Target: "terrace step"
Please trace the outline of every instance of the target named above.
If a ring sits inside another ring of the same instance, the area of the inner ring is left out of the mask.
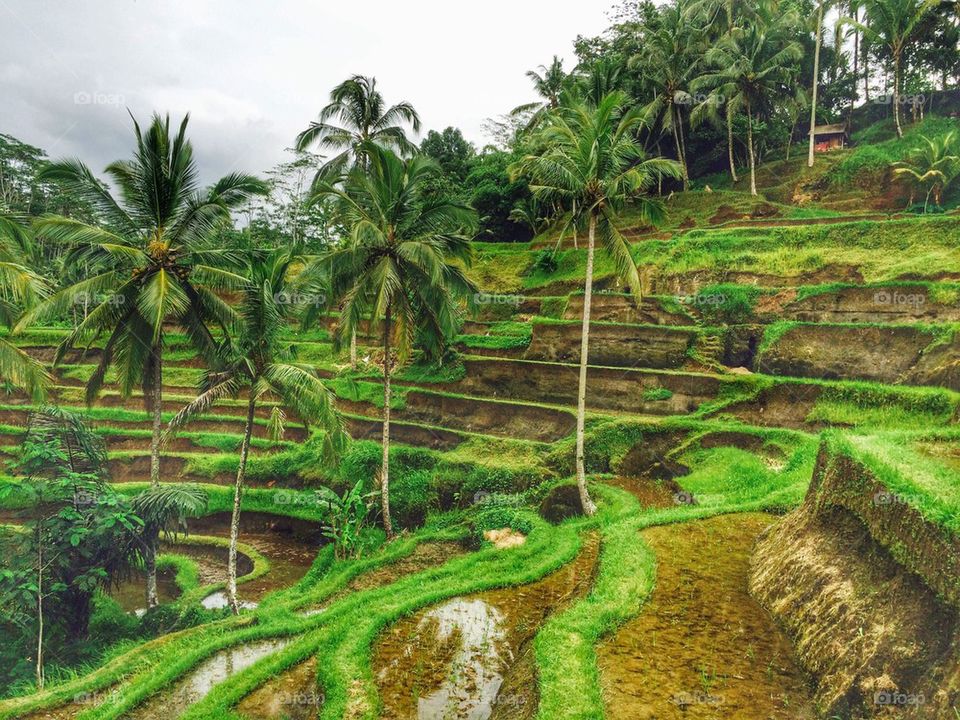
[[[925,327],[903,326],[799,324],[787,329],[756,357],[753,368],[764,374],[824,379],[869,380],[888,384],[933,385],[960,391],[960,333],[950,337],[949,331],[939,334]]]
[[[698,329],[635,325],[609,324],[591,324],[589,344],[589,356],[591,364],[612,367],[641,367],[659,369],[678,369],[687,361],[689,352],[698,337]],[[580,323],[534,323],[531,343],[525,355],[525,359],[578,364],[580,357],[581,331]]]
[[[760,312],[765,310],[778,319],[823,323],[941,323],[960,322],[960,302],[942,302],[928,286],[906,283],[876,285],[857,287],[853,286],[827,290],[798,299],[795,291],[787,291],[761,301]]]
[[[188,424],[188,431],[217,433],[241,437],[245,426],[243,419],[230,420],[226,419],[205,419],[201,417]],[[26,428],[31,407],[25,402],[22,407],[0,407],[0,424]],[[89,418],[92,427],[146,430],[150,429],[150,420],[145,413],[143,421]],[[289,424],[285,427],[284,440],[295,442],[305,442],[309,437],[309,431],[300,426]],[[268,432],[266,425],[255,424],[253,428],[253,436],[259,438],[267,438]],[[86,407],[63,407],[85,416]]]
[[[641,305],[638,309],[634,300],[628,295],[600,292],[591,297],[591,321],[631,324],[683,326],[696,324],[689,314],[676,312],[666,309],[664,299],[647,296],[643,298]],[[577,294],[569,296],[562,318],[568,320],[582,319],[585,296]]]
[[[628,368],[599,367],[591,365],[588,369],[588,407],[593,410],[627,412],[641,414],[670,415],[691,413],[702,404],[715,399],[726,379],[714,375]],[[466,374],[461,381],[443,386],[455,392],[491,398],[507,398],[558,405],[576,406],[579,370],[577,365],[524,360],[493,360],[473,357],[464,359]]]
[[[446,394],[421,390],[409,390],[406,394],[405,408],[392,410],[392,419],[417,425],[475,434],[543,442],[553,442],[571,434],[575,427],[575,415],[568,410],[539,405]],[[383,412],[372,404],[341,399],[338,403],[342,412],[361,416],[378,423]],[[431,435],[427,440],[429,444],[449,441],[453,438],[435,438]],[[369,423],[362,431],[369,432]]]

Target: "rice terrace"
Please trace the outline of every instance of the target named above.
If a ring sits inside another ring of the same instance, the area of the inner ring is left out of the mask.
[[[4,0],[0,131],[0,720],[377,720],[960,720],[960,13],[956,0],[591,0],[579,4],[384,2],[342,7],[307,0],[56,3]]]

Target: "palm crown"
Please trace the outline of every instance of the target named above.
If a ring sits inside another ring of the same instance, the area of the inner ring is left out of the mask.
[[[472,256],[468,232],[475,222],[475,212],[468,207],[425,192],[440,171],[433,161],[421,155],[405,161],[390,151],[370,144],[364,150],[370,160],[367,174],[352,173],[341,190],[329,185],[320,186],[319,193],[337,197],[341,220],[351,233],[347,243],[321,260],[328,273],[332,296],[344,300],[337,337],[341,340],[358,327],[364,316],[385,317],[389,310],[401,356],[409,350],[417,330],[430,349],[435,349],[454,333],[459,319],[457,297],[469,297],[477,291],[462,269]]]
[[[613,260],[618,273],[638,297],[641,292],[639,274],[629,252],[629,245],[617,228],[617,216],[628,200],[633,200],[646,220],[654,223],[664,215],[662,205],[654,199],[643,195],[662,176],[678,178],[681,174],[677,163],[660,158],[647,158],[635,135],[642,122],[641,110],[635,108],[624,112],[627,100],[625,93],[615,92],[604,97],[598,105],[581,103],[563,106],[550,116],[540,135],[545,150],[540,154],[525,156],[513,166],[512,173],[528,175],[532,194],[544,203],[577,208],[577,212],[569,214],[565,229],[582,226],[589,217],[595,218],[602,244]]]
[[[228,252],[209,248],[208,239],[217,227],[230,222],[230,210],[266,188],[262,182],[251,176],[236,173],[223,177],[207,191],[200,191],[192,146],[186,136],[188,117],[184,118],[175,135],[171,136],[169,119],[155,115],[145,134],[135,120],[136,149],[133,159],[111,163],[105,171],[118,190],[116,198],[78,159],[51,164],[44,172],[44,177],[62,182],[69,190],[96,207],[103,225],[92,225],[64,217],[43,217],[36,228],[45,238],[65,245],[69,261],[93,268],[92,276],[52,295],[20,319],[19,328],[64,312],[80,298],[92,299],[93,310],[59,346],[58,360],[68,348],[106,332],[109,336],[98,366],[88,385],[88,401],[99,392],[107,368],[115,361],[121,390],[128,395],[139,383],[145,391],[153,387],[165,321],[179,322],[199,349],[210,356],[215,345],[204,321],[228,322],[230,310],[214,291],[239,284],[243,278],[223,268],[232,262]]]
[[[321,110],[318,121],[313,122],[297,138],[297,150],[304,150],[316,145],[320,151],[331,151],[338,153],[324,165],[324,172],[331,176],[344,172],[351,164],[362,161],[365,145],[371,142],[394,150],[403,155],[413,155],[417,147],[407,138],[404,125],[409,124],[415,133],[420,131],[420,117],[410,103],[403,102],[387,107],[382,94],[377,90],[375,78],[355,75],[334,88],[328,105]]]
[[[31,245],[29,234],[26,228],[11,214],[0,213],[0,322],[8,326],[13,325],[23,308],[31,305],[46,294],[46,282],[33,270],[28,267]],[[26,391],[37,400],[43,399],[53,380],[40,364],[7,340],[0,340],[0,378]]]

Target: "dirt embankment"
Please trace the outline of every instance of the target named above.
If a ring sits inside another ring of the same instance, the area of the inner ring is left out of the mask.
[[[433,427],[426,427],[391,420],[390,431],[392,440],[399,443],[422,447],[426,447],[436,450],[448,450],[454,448],[464,441],[464,437],[455,432],[441,428]],[[380,442],[382,438],[382,421],[373,418],[347,417],[345,421],[348,432],[352,438]]]
[[[936,344],[936,337],[920,328],[906,327],[799,325],[791,328],[757,357],[754,369],[767,374],[826,379],[860,379],[892,384],[896,383],[938,385],[960,391],[960,343],[955,339],[951,342]]]
[[[655,267],[645,268],[642,272],[643,286],[647,292],[659,295],[695,295],[705,288],[718,284],[732,284],[747,285],[765,288],[795,288],[804,286],[837,283],[863,284],[864,279],[857,267],[842,265],[828,265],[820,269],[792,276],[724,269],[696,270],[675,274],[665,273],[662,269]]]
[[[588,371],[588,408],[599,410],[610,410],[659,415],[683,414],[691,412],[703,403],[716,398],[722,380],[710,375],[676,374],[628,368],[613,368],[591,367]],[[448,388],[457,392],[535,402],[573,406],[577,403],[578,366],[516,360],[477,360],[464,360],[466,372],[464,379]]]
[[[887,717],[931,720],[953,717],[960,708],[960,584],[960,543],[942,528],[924,520],[916,510],[881,485],[866,468],[845,457],[831,457],[824,448],[818,459],[813,482],[803,505],[762,536],[753,559],[751,591],[791,634],[802,664],[817,680],[816,700],[824,717],[862,718]]]
[[[648,297],[644,298],[639,308],[630,296],[608,293],[599,293],[591,297],[591,322],[605,322],[678,326],[693,325],[694,321],[689,315],[672,312],[666,309],[660,299]],[[568,300],[563,316],[564,320],[577,320],[582,319],[584,295],[571,295]]]
[[[403,419],[435,425],[442,425],[456,430],[507,437],[551,442],[568,436],[575,429],[575,416],[567,411],[531,405],[497,402],[412,391],[407,394],[406,408],[402,413]]]
[[[776,311],[777,318],[807,322],[845,323],[960,322],[960,306],[953,304],[944,304],[929,296],[925,288],[907,285],[890,285],[882,287],[870,287],[848,288],[813,295],[800,300],[782,298],[787,301]]]
[[[692,330],[625,325],[593,325],[591,329],[589,345],[590,364],[617,367],[642,367],[660,369],[675,369],[681,367],[687,359],[688,352],[697,338],[697,330]],[[574,323],[543,323],[534,325],[532,340],[525,356],[528,359],[572,363],[579,363],[581,338],[581,324]]]

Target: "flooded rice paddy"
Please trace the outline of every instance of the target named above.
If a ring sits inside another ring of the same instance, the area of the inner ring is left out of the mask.
[[[598,652],[607,718],[611,720],[802,720],[815,717],[810,684],[797,663],[791,645],[769,615],[748,593],[749,559],[757,535],[777,518],[761,514],[742,514],[653,528],[641,534],[657,556],[656,585],[651,597],[639,615],[600,645]]]
[[[517,662],[547,616],[590,588],[598,552],[598,541],[591,537],[575,561],[538,582],[523,586],[500,589],[452,599],[400,621],[383,633],[374,648],[373,665],[383,707],[382,717],[400,720],[485,720],[493,716],[499,706],[536,709],[536,682],[525,682],[509,695],[501,691],[508,685],[511,674],[520,670]]]

